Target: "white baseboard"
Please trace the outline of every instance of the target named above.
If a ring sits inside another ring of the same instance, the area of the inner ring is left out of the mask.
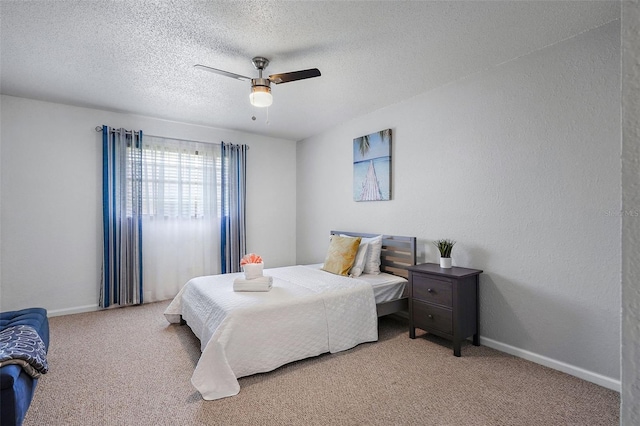
[[[99,306],[97,305],[89,305],[63,309],[53,310],[47,310],[47,316],[50,317],[68,315],[80,313],[91,312],[99,310]]]
[[[480,343],[485,346],[507,353],[568,374],[596,384],[621,393],[621,381],[593,372],[556,360],[512,346],[487,338],[480,336]]]

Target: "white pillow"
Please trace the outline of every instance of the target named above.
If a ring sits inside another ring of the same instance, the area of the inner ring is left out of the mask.
[[[361,244],[366,243],[368,246],[367,254],[365,263],[363,273],[372,274],[380,274],[380,259],[382,244],[382,235],[374,237],[370,238],[362,238]]]
[[[355,277],[359,277],[364,271],[365,264],[367,259],[368,247],[368,243],[361,243],[359,246],[354,263],[349,272],[350,276]]]

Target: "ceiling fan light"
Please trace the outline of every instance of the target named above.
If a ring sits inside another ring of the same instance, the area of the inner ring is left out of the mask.
[[[251,90],[250,97],[250,101],[253,106],[260,107],[267,107],[273,104],[273,98],[270,87],[260,86],[253,86]]]

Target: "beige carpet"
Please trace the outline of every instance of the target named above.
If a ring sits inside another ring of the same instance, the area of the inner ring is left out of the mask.
[[[240,379],[241,391],[237,396],[215,401],[204,401],[189,381],[200,354],[199,343],[188,327],[169,324],[164,320],[163,313],[168,301],[134,307],[51,318],[50,372],[41,378],[23,425],[398,425],[619,425],[619,393],[486,347],[463,346],[461,358],[453,357],[449,342],[424,334],[411,341],[404,319],[382,318],[379,325],[380,340],[337,354],[328,354],[290,364],[271,372]]]

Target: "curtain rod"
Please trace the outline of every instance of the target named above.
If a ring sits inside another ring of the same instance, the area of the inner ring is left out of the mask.
[[[139,132],[138,131],[134,131],[128,130],[125,129],[125,133],[130,134],[139,134]],[[103,126],[96,126],[95,131],[98,132],[102,132],[103,130]],[[118,129],[113,128],[109,131],[113,133],[114,133],[119,130]],[[149,135],[147,136],[151,136],[153,135]]]
[[[172,140],[179,141],[191,142],[200,143],[205,143],[213,145],[221,145],[221,143],[209,142],[205,142],[201,141],[169,137],[153,135],[145,133],[143,134],[146,136]],[[103,126],[96,126],[95,131],[98,132],[103,132]],[[125,130],[125,133],[130,134],[140,134],[137,131]],[[112,127],[111,132],[115,132],[118,130]],[[246,149],[251,149],[248,145]]]

